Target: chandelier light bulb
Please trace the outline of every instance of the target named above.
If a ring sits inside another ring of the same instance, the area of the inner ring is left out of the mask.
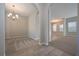
[[[18,17],[20,16],[16,14],[17,15],[15,15],[17,19]]]
[[[8,17],[12,16],[12,13],[10,13],[9,12]]]

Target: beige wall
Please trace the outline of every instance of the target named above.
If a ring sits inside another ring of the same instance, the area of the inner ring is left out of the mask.
[[[20,16],[19,14],[19,19],[15,20],[9,19],[6,17],[6,39],[10,38],[23,37],[27,37],[28,35],[28,18],[24,16]]]
[[[35,39],[36,40],[40,39],[40,23],[39,19],[39,15],[36,11],[30,15],[28,19],[29,23],[28,21],[29,27],[29,38]]]

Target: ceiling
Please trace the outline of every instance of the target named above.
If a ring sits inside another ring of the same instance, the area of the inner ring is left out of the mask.
[[[56,18],[52,20],[50,20],[50,23],[54,23],[61,22],[64,20],[61,18]]]
[[[16,12],[14,13],[17,13],[23,16],[28,16],[37,10],[36,9],[36,8],[33,3],[6,3],[6,10],[7,12],[11,11],[12,7],[12,5],[15,5],[14,11]]]
[[[51,11],[52,12],[48,11],[51,13],[51,17],[56,18],[58,17],[63,18],[67,18],[77,16],[77,12],[78,14],[77,9],[77,4],[75,3],[52,3],[50,7]],[[15,5],[15,9],[14,9],[16,13],[17,13],[23,16],[28,16],[34,12],[37,11],[37,10],[34,4],[32,3],[6,3],[6,11],[8,12],[12,9],[12,5]]]
[[[50,7],[51,11],[48,11],[51,13],[51,17],[54,18],[59,18],[57,17],[64,18],[68,18],[72,17],[77,16],[78,11],[77,13],[78,10],[77,3],[53,3],[53,5],[52,3]]]

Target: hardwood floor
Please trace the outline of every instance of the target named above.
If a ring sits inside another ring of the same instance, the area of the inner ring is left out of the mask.
[[[52,46],[51,45],[47,46],[42,46],[38,44],[38,41],[32,39],[26,38],[19,38],[15,39],[6,39],[6,56],[69,56],[71,55],[67,53]]]
[[[76,36],[58,36],[54,34],[52,37],[52,42],[50,42],[50,44],[51,46],[61,50],[71,55],[75,56],[76,54],[76,45],[77,47],[76,42]]]

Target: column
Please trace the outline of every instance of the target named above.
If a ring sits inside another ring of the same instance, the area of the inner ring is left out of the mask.
[[[49,23],[49,42],[53,41],[52,40],[52,32],[53,28],[51,27],[53,27],[51,23]]]
[[[52,40],[52,32],[53,28],[51,27],[53,27],[51,23],[50,22],[52,19],[51,8],[51,7],[50,5],[48,10],[48,14],[49,26],[49,42],[53,41]]]
[[[67,34],[67,30],[68,26],[67,28],[67,22],[65,17],[64,20],[64,36],[68,35]]]
[[[48,30],[48,4],[39,4],[39,12],[40,24],[40,44],[43,45],[48,45],[48,33],[49,35]]]

